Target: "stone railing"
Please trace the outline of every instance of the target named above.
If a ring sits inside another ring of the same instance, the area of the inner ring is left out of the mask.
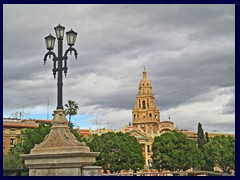
[[[208,171],[190,171],[192,172],[186,171],[176,171],[172,172],[168,171],[158,172],[154,171],[150,172],[145,172],[141,171],[143,172],[131,173],[124,173],[106,174],[101,174],[101,176],[235,176],[229,174],[216,172]]]

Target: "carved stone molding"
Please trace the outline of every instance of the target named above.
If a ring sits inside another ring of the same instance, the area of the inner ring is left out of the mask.
[[[44,150],[48,151],[52,149],[53,150],[59,151],[64,150],[65,152],[66,147],[71,148],[71,150],[74,150],[74,146],[76,150],[83,149],[83,151],[91,151],[88,149],[90,148],[86,146],[85,142],[79,142],[71,132],[68,126],[68,122],[65,116],[65,114],[64,110],[60,110],[58,109],[54,111],[54,114],[53,125],[52,125],[50,133],[46,136],[43,142],[39,144],[36,144],[34,148],[31,151],[31,153],[38,152],[44,152]],[[79,146],[84,146],[86,147],[79,148]]]

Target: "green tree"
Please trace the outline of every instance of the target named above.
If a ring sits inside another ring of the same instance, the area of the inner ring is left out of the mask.
[[[68,100],[68,104],[63,105],[67,108],[66,109],[65,111],[66,115],[69,115],[69,122],[71,122],[71,116],[73,116],[77,114],[77,110],[79,109],[78,104],[77,102],[76,104],[76,102],[72,100]]]
[[[208,132],[205,132],[206,143],[210,142],[209,141],[209,137]]]
[[[31,149],[34,148],[35,144],[39,144],[43,141],[45,137],[50,131],[51,125],[47,124],[40,124],[38,128],[33,129],[29,128],[22,129],[21,134],[19,138],[18,142],[14,147],[10,149],[9,153],[3,156],[3,164],[5,169],[12,168],[21,168],[25,167],[23,159],[19,156],[22,154],[29,154]]]
[[[18,169],[25,168],[25,166],[23,160],[20,156],[21,152],[21,148],[19,152],[19,148],[15,147],[13,148],[11,148],[9,152],[7,153],[9,154],[4,154],[3,157],[3,168],[6,169]]]
[[[204,163],[203,156],[203,155],[199,149],[197,148],[196,143],[192,140],[188,139],[186,135],[180,132],[174,131],[166,133],[162,135],[154,138],[153,149],[153,167],[157,169],[165,169],[173,171],[180,170],[186,170],[192,167],[195,168],[200,169]]]
[[[22,129],[21,134],[19,138],[18,143],[12,148],[11,149],[8,154],[3,155],[3,165],[5,169],[14,168],[21,168],[25,167],[23,159],[19,156],[22,154],[29,154],[32,148],[33,149],[35,145],[35,144],[39,144],[43,141],[47,134],[49,134],[49,133],[51,129],[51,124],[49,124],[41,123],[38,128],[33,128],[35,129],[28,128]],[[74,127],[70,127],[70,131],[73,133],[77,140],[81,142],[82,140],[82,136],[77,133],[73,128]]]
[[[229,136],[228,137],[221,135],[223,136],[216,136],[212,139],[211,139],[209,143],[208,143],[204,146],[203,151],[206,163],[205,164],[205,169],[208,170],[212,171],[214,166],[217,165],[221,168],[224,172],[229,173],[230,170],[235,170],[235,140],[233,137]]]
[[[201,123],[198,123],[197,139],[197,141],[199,150],[200,149],[202,149],[206,142],[203,129]]]
[[[73,126],[69,126],[69,128],[71,132],[79,142],[83,142],[84,140],[83,141],[83,136],[78,133],[78,132],[73,129]]]
[[[43,141],[47,134],[49,134],[49,133],[51,129],[51,124],[47,124],[43,123],[38,125],[40,126],[37,128],[32,129],[30,128],[22,129],[21,135],[20,138],[20,143],[17,144],[18,148],[21,149],[21,150],[23,154],[27,154],[31,152],[29,151],[34,148],[35,144],[39,144]]]
[[[88,139],[87,144],[90,147],[91,151],[98,152],[100,152],[99,156],[96,159],[96,165],[102,166],[105,171],[110,170],[113,174],[113,172],[117,172],[124,169],[127,170],[131,169],[135,172],[140,169],[143,169],[144,165],[144,158],[143,158],[141,145],[137,142],[136,138],[132,136],[131,137],[129,133],[123,133],[119,132],[117,133],[111,132],[106,133],[101,135],[102,136],[94,135]]]

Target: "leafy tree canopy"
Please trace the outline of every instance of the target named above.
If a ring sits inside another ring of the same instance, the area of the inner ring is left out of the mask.
[[[102,136],[94,135],[87,141],[87,145],[90,147],[91,151],[98,152],[100,152],[99,156],[96,159],[96,165],[102,166],[105,171],[110,170],[113,174],[113,172],[117,172],[124,169],[127,170],[131,169],[135,172],[140,169],[143,169],[144,163],[144,159],[142,153],[142,149],[141,145],[137,142],[136,138],[132,136],[131,137],[129,133],[123,133],[119,132],[117,133],[110,132],[106,133],[101,135]]]
[[[180,170],[186,170],[192,167],[195,168],[199,169],[204,163],[203,156],[201,152],[197,147],[196,143],[192,140],[188,139],[186,135],[180,132],[172,131],[173,132],[165,133],[160,136],[158,136],[154,138],[153,149],[153,156],[154,162],[153,167],[157,169],[165,169],[173,171]]]
[[[8,154],[4,155],[4,160],[3,164],[5,169],[14,168],[21,168],[25,167],[24,164],[23,159],[19,156],[22,154],[29,154],[31,149],[34,148],[35,144],[39,144],[43,141],[45,137],[50,131],[51,125],[47,124],[40,124],[38,128],[33,129],[29,128],[26,128],[21,130],[21,134],[19,138],[18,143],[14,146],[16,147],[11,148]]]
[[[205,167],[205,169],[210,170],[212,171],[214,166],[216,165],[220,167],[223,171],[229,173],[230,170],[235,170],[235,140],[233,137],[229,136],[228,137],[224,136],[215,136],[214,138],[210,140],[210,142],[205,145],[203,149],[204,154],[206,162]]]
[[[43,123],[44,124],[40,124],[38,128],[33,128],[35,129],[28,128],[22,129],[21,134],[19,138],[18,142],[14,147],[10,149],[9,153],[3,156],[4,160],[3,164],[5,169],[12,168],[21,168],[25,167],[24,164],[23,159],[19,156],[22,154],[29,154],[32,148],[33,149],[35,145],[35,144],[39,144],[43,141],[47,134],[49,134],[49,133],[51,129],[51,124],[47,124]],[[74,131],[72,127],[70,127],[70,131],[73,133],[77,140],[82,141],[82,136],[81,136],[75,131]]]
[[[50,130],[51,130],[51,126],[50,124],[46,124],[42,123],[43,124],[40,124],[38,128],[31,129],[31,128],[22,129],[21,135],[20,138],[20,143],[17,144],[18,147],[23,154],[29,154],[31,149],[33,149],[35,145],[35,144],[39,144],[43,141],[47,134],[49,134]]]

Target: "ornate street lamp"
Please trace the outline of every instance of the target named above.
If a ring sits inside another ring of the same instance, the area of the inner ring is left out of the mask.
[[[77,53],[76,49],[72,47],[76,43],[77,33],[75,32],[71,29],[70,31],[66,32],[67,40],[67,44],[70,46],[65,52],[63,56],[63,43],[64,33],[65,27],[64,27],[59,24],[58,26],[54,28],[56,33],[56,35],[58,42],[58,57],[52,50],[54,49],[55,39],[57,39],[50,34],[49,36],[45,37],[46,47],[49,51],[45,54],[44,59],[44,64],[46,63],[47,57],[48,55],[50,59],[52,55],[53,57],[53,70],[54,80],[56,76],[56,72],[58,74],[57,83],[57,109],[63,109],[62,100],[63,95],[62,91],[63,85],[62,78],[62,74],[63,70],[65,75],[66,76],[68,68],[67,65],[67,61],[68,57],[67,55],[69,51],[71,55],[73,50],[74,52],[75,57],[77,60]],[[64,64],[63,66],[63,62],[64,60]]]
[[[68,32],[66,34],[69,47],[63,55],[63,48],[64,28],[59,24],[55,29],[58,42],[58,53],[57,55],[53,52],[55,40],[56,38],[51,35],[51,34],[45,38],[46,43],[46,47],[48,50],[44,57],[44,65],[48,57],[48,55],[50,59],[53,55],[53,70],[54,79],[57,73],[57,108],[54,112],[51,129],[49,133],[40,144],[36,144],[32,150],[31,148],[30,154],[24,154],[20,156],[25,159],[25,164],[29,169],[29,176],[57,176],[61,175],[68,176],[73,176],[96,175],[100,174],[101,167],[95,166],[91,166],[96,162],[96,158],[99,154],[99,152],[91,152],[89,147],[87,146],[85,142],[79,142],[73,134],[71,133],[62,103],[62,76],[63,70],[66,75],[68,69],[67,66],[68,52],[72,53],[72,50],[77,59],[77,51],[73,47],[76,41],[77,33],[72,30],[72,29]]]

